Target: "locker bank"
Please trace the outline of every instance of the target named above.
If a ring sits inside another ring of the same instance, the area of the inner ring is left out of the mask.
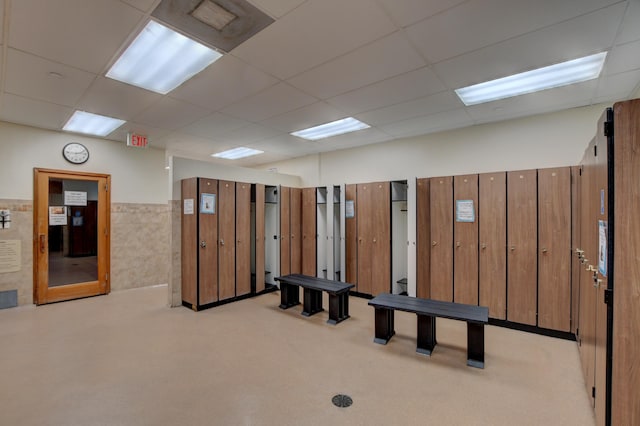
[[[640,246],[640,60],[640,1],[553,1],[283,0],[0,0],[0,424],[283,424],[640,425],[640,269],[636,254]]]

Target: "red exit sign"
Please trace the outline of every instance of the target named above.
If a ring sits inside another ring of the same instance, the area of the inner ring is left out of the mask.
[[[148,144],[148,139],[146,136],[140,135],[133,133],[128,133],[127,136],[127,146],[138,147],[143,148],[147,146]]]

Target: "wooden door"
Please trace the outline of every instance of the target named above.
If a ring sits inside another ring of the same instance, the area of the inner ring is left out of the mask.
[[[280,188],[280,269],[280,275],[284,276],[291,273],[291,188],[282,186]]]
[[[453,302],[453,255],[452,251],[453,245],[453,177],[438,177],[430,179],[430,213],[431,223],[430,227],[431,239],[431,274],[430,281],[431,287],[430,291],[432,299]]]
[[[110,289],[109,273],[110,269],[110,175],[41,169],[35,168],[34,173],[34,219],[33,224],[34,302],[38,305],[109,293]],[[72,242],[74,233],[92,243],[74,251],[65,252],[64,241]],[[71,262],[82,265],[82,271],[70,268]],[[75,210],[78,214],[70,214]],[[54,244],[57,236],[58,243]]]
[[[236,182],[235,207],[235,228],[236,232],[235,247],[235,252],[236,256],[235,263],[235,278],[236,296],[245,295],[251,293],[251,184]]]
[[[538,170],[538,327],[567,332],[570,332],[571,306],[571,267],[571,230],[570,169],[567,167]]]
[[[489,307],[489,317],[502,320],[506,319],[507,298],[506,291],[506,262],[506,172],[479,174],[479,200],[478,204],[479,236],[479,305]]]
[[[357,202],[358,208],[357,231],[358,240],[357,259],[358,292],[371,295],[372,293],[372,263],[373,217],[371,213],[373,207],[373,189],[371,183],[357,184]]]
[[[359,292],[358,286],[357,267],[357,252],[358,246],[357,223],[357,219],[356,184],[347,184],[345,187],[345,242],[346,278],[346,282],[356,285],[355,290]]]
[[[316,187],[312,188],[303,188],[301,197],[302,201],[301,223],[302,235],[302,274],[310,276],[317,276],[317,227],[316,218],[317,214],[316,193]]]
[[[302,190],[299,188],[291,188],[291,201],[290,205],[291,225],[291,234],[290,232],[291,241],[290,245],[291,249],[291,274],[302,274],[302,194]]]
[[[219,301],[218,288],[218,203],[217,197],[218,191],[218,181],[214,179],[198,178],[198,195],[195,202],[197,207],[198,223],[198,238],[196,242],[199,246],[198,253],[198,305],[201,306]]]
[[[266,241],[265,234],[265,184],[254,184],[255,196],[255,292],[259,293],[265,290],[265,245]]]
[[[454,302],[473,305],[478,305],[478,214],[477,210],[478,202],[478,175],[472,175],[454,176],[454,194],[455,210],[454,233]]]
[[[416,296],[420,298],[430,298],[430,259],[431,245],[430,222],[430,183],[428,178],[418,178],[416,182],[416,240]]]
[[[509,321],[536,326],[537,292],[537,199],[536,170],[509,172],[507,176],[507,234],[508,238],[507,311],[507,317]]]
[[[391,293],[391,209],[390,182],[377,182],[371,184],[372,206],[371,212],[373,216],[371,222],[372,247],[371,252],[371,281],[372,285],[371,294],[375,296],[382,293]]]
[[[181,227],[181,293],[182,301],[193,307],[197,308],[198,302],[198,258],[200,243],[198,231],[198,218],[199,214],[197,208],[199,201],[198,178],[190,178],[181,180],[181,200],[182,204]]]
[[[571,227],[572,250],[571,261],[571,333],[577,334],[577,330],[579,326],[579,315],[580,275],[580,269],[581,265],[578,255],[578,250],[581,250],[580,237],[580,216],[579,212],[581,207],[580,194],[580,180],[581,166],[571,166],[571,218],[572,222]]]
[[[219,239],[219,253],[218,257],[219,269],[219,300],[224,300],[235,297],[236,293],[235,278],[235,269],[236,251],[235,242],[236,238],[235,227],[235,182],[219,180],[219,221],[218,225]]]

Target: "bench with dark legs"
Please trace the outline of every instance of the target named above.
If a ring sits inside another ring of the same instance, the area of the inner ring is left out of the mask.
[[[334,325],[349,318],[349,290],[355,285],[347,283],[309,276],[297,274],[288,275],[274,278],[280,283],[281,300],[280,309],[287,309],[300,303],[298,286],[304,288],[304,301],[302,315],[306,316],[310,316],[324,310],[322,306],[322,291],[328,292],[329,298],[329,318],[328,323]]]
[[[367,303],[375,308],[375,337],[374,342],[385,345],[395,333],[394,326],[394,311],[398,310],[417,314],[417,352],[423,354],[430,355],[437,343],[436,338],[436,317],[467,321],[467,365],[479,368],[484,368],[484,325],[488,323],[488,308],[486,307],[411,297],[393,294],[380,294]]]

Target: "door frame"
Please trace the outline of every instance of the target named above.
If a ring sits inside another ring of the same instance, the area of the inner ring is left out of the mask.
[[[33,246],[33,298],[36,305],[75,299],[85,297],[106,294],[110,292],[110,191],[111,175],[105,174],[38,168],[34,168]],[[65,285],[49,288],[48,283],[49,268],[48,233],[49,178],[96,181],[98,185],[98,199],[97,246],[98,280]]]

